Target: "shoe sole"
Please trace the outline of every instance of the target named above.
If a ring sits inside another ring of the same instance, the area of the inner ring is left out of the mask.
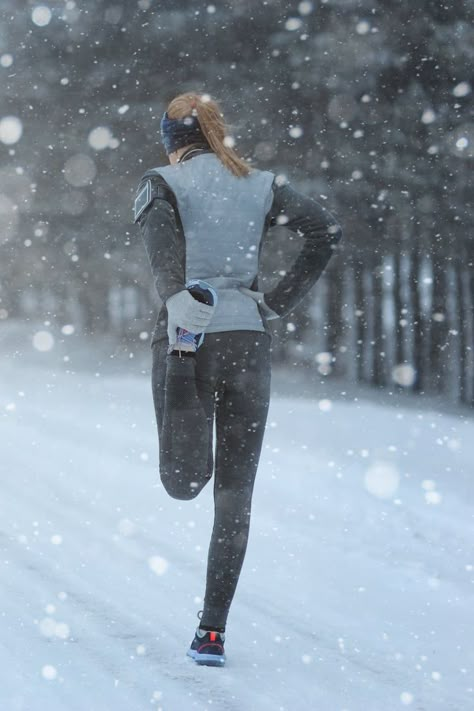
[[[220,656],[212,654],[199,654],[192,650],[188,650],[186,654],[191,658],[199,665],[203,665],[221,667],[225,665],[226,660],[225,656]]]

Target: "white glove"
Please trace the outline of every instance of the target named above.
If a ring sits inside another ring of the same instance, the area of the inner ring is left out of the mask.
[[[264,298],[265,294],[262,292],[252,290],[245,287],[239,287],[239,290],[243,293],[251,297],[263,310],[268,321],[269,320],[279,318],[279,315],[270,308],[265,302]]]
[[[173,295],[167,299],[166,306],[168,313],[168,326],[167,330],[168,334],[169,344],[172,345],[176,343],[177,335],[176,331],[178,327],[183,328],[192,333],[202,333],[209,324],[214,313],[215,307],[202,303],[195,299],[187,289],[185,289]]]

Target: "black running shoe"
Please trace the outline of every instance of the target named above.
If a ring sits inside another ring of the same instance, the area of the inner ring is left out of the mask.
[[[224,666],[226,659],[224,651],[225,634],[217,632],[202,630],[199,627],[196,631],[195,636],[187,653],[198,665],[218,666],[220,667]]]

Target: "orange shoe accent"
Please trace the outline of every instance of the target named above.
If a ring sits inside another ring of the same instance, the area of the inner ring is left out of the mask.
[[[211,630],[210,635],[210,640],[211,642],[215,642],[216,640],[216,632],[212,632]]]

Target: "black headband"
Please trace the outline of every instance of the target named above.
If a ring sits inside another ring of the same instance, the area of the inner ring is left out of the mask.
[[[161,120],[161,136],[167,155],[176,151],[177,149],[198,141],[208,143],[203,133],[197,116],[188,116],[178,119],[170,119],[165,111]]]

